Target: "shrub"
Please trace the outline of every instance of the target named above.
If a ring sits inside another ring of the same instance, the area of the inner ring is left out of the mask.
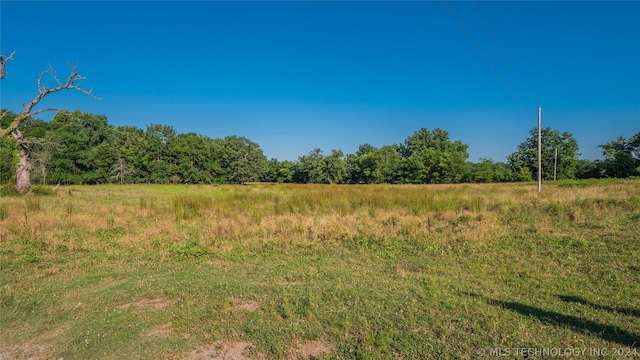
[[[33,186],[32,189],[33,194],[37,195],[46,196],[52,195],[56,194],[56,191],[49,187],[43,186]]]
[[[191,258],[197,258],[207,253],[207,251],[199,244],[198,240],[189,240],[186,244],[182,245],[175,244],[175,243],[171,245],[170,250],[173,254],[174,253],[179,260],[183,260]]]

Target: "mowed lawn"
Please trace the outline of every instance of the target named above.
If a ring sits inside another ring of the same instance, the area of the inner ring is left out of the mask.
[[[556,352],[584,348],[583,358],[598,353],[612,356],[612,348],[640,358],[640,199],[640,180],[544,183],[542,195],[537,193],[535,184],[436,185],[297,185],[263,184],[206,186],[146,185],[64,186],[52,194],[0,198],[0,359],[294,359],[298,358],[415,359],[523,358],[522,351]]]

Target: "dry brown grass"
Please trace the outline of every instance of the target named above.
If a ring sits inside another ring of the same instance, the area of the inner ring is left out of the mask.
[[[536,203],[540,208],[558,212],[558,216],[577,222],[586,222],[591,218],[605,216],[610,209],[605,204],[612,201],[625,201],[639,194],[638,187],[623,183],[598,186],[545,186],[543,194],[537,194],[534,186],[517,184],[354,186],[293,185],[207,186],[176,186],[163,188],[172,194],[154,193],[158,186],[92,187],[64,187],[54,196],[40,198],[38,209],[30,209],[25,198],[15,197],[1,199],[10,209],[0,228],[0,240],[10,237],[37,238],[51,245],[96,247],[105,245],[97,242],[67,241],[75,233],[95,233],[114,245],[124,248],[149,250],[173,243],[183,243],[195,237],[215,249],[215,238],[233,238],[243,242],[321,242],[328,244],[345,238],[359,236],[382,238],[436,238],[442,241],[486,241],[507,213],[520,211],[522,204]],[[174,199],[185,194],[211,199],[211,204],[197,210],[198,215],[177,219]],[[540,224],[539,228],[553,231],[552,227]]]

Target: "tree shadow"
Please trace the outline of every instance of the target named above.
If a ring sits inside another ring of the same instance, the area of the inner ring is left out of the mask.
[[[554,312],[516,302],[507,302],[491,299],[478,294],[469,293],[468,295],[481,298],[489,304],[511,310],[525,316],[531,316],[536,318],[548,325],[569,327],[572,331],[583,334],[596,337],[625,346],[634,347],[640,345],[640,336],[628,331],[612,325],[605,325],[575,316]]]
[[[604,310],[630,316],[640,317],[640,309],[626,308],[619,308],[602,305],[597,304],[583,298],[575,296],[567,295],[556,295],[560,300],[567,302],[572,302],[582,304],[590,307],[597,310]]]

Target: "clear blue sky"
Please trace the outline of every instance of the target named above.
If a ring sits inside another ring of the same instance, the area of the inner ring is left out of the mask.
[[[452,139],[468,143],[471,162],[485,156],[503,162],[528,135],[528,130],[537,126],[537,104],[542,104],[542,125],[572,133],[579,142],[582,158],[600,158],[599,144],[640,131],[640,2],[227,2],[36,2],[1,1],[1,53],[17,52],[1,85],[1,106],[19,113],[22,104],[36,96],[38,74],[51,63],[62,77],[68,74],[67,62],[75,62],[100,101],[75,93],[58,93],[42,104],[106,115],[113,125],[134,125],[144,129],[150,122],[173,126],[179,132],[195,132],[215,138],[231,135],[245,136],[259,144],[266,156],[291,161],[319,146],[327,154],[334,148],[351,154],[363,143],[379,146],[401,142],[420,127],[447,129]]]

